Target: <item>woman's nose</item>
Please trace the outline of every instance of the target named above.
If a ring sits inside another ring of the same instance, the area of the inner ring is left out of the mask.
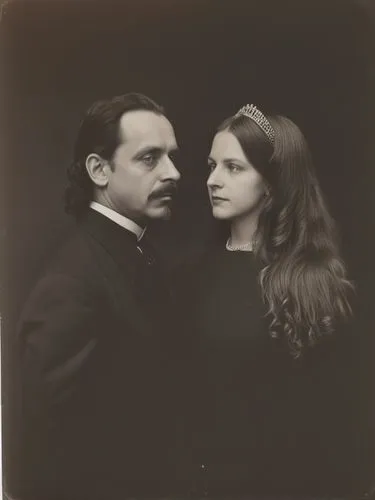
[[[212,170],[209,176],[207,181],[207,185],[208,187],[212,187],[219,186],[221,181],[220,182],[220,177],[217,166],[214,170]]]

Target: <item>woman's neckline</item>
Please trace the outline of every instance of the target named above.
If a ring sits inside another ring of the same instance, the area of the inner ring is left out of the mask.
[[[231,238],[229,237],[226,242],[225,247],[227,251],[232,252],[241,252],[252,253],[253,251],[253,242],[248,242],[244,244],[240,245],[232,245],[231,242]]]

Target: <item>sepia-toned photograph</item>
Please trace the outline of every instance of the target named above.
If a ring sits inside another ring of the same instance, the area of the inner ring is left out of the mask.
[[[9,500],[375,500],[375,356],[373,288],[375,281],[375,173],[375,3],[369,0],[2,0],[0,7],[1,82],[0,283],[3,498]]]

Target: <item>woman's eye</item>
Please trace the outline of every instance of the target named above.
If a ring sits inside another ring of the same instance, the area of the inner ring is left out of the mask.
[[[229,171],[235,173],[240,171],[241,170],[239,166],[233,164],[229,164],[228,167]]]
[[[212,173],[216,167],[216,165],[211,163],[208,164],[208,169],[210,173]]]

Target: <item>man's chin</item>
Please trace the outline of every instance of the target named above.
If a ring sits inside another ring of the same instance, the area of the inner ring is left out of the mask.
[[[149,219],[158,220],[168,220],[171,218],[172,214],[171,206],[167,205],[152,209],[148,214]]]

